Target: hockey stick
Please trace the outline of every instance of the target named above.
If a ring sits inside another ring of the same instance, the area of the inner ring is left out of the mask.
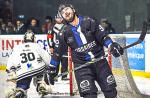
[[[123,49],[126,49],[136,45],[142,42],[145,38],[147,30],[148,24],[145,20],[143,23],[142,31],[138,40],[135,42],[127,46],[123,47]]]
[[[107,55],[101,57],[100,58],[92,59],[92,61],[90,61],[78,67],[76,67],[73,69],[69,71],[64,72],[56,76],[55,79],[57,79],[59,77],[66,75],[70,72],[72,72],[80,69],[88,66],[91,64],[96,62],[107,57]]]
[[[94,63],[98,61],[107,57],[108,57],[108,54],[107,54],[104,56],[99,58],[93,59],[93,60],[82,65],[78,67],[76,67],[73,69],[69,71],[64,72],[56,76],[55,79],[57,79],[59,77],[66,75],[70,72],[72,72],[80,69],[88,66],[92,63]],[[136,45],[142,42],[145,38],[147,30],[148,24],[148,23],[144,21],[143,24],[142,31],[138,40],[135,42],[131,44],[124,47],[123,46],[123,50],[124,50],[131,47]]]

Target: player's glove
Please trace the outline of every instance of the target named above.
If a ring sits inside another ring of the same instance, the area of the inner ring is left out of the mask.
[[[123,49],[118,43],[114,42],[110,45],[110,49],[109,47],[110,51],[110,53],[115,57],[119,57],[121,54],[122,56],[124,52]]]
[[[49,75],[49,77],[45,77],[46,84],[49,84],[54,85],[55,82],[53,81],[55,81],[54,78],[57,74],[57,70],[56,67],[52,66],[49,65],[47,69],[47,75]],[[46,79],[50,78],[49,79],[49,80]],[[48,81],[49,81],[49,82],[48,83]]]
[[[6,71],[8,75],[8,77],[6,81],[9,82],[9,81],[12,82],[16,83],[17,77],[16,73],[17,68],[18,68],[20,68],[20,66],[16,66],[18,67],[16,68],[17,67],[13,66],[8,70],[7,68]]]
[[[55,74],[56,72],[56,67],[54,66],[49,65],[49,66],[47,67],[48,73],[52,74]]]
[[[9,82],[11,82],[16,83],[17,77],[16,73],[13,71],[12,71],[8,73],[8,77],[6,81]]]

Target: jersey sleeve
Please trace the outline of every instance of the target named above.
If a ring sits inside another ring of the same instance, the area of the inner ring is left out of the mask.
[[[109,36],[108,34],[104,29],[96,20],[92,19],[91,20],[91,28],[92,32],[94,32],[96,40],[103,46],[107,47],[111,44],[112,44],[113,41],[112,40]]]
[[[50,65],[49,64],[51,58],[50,54],[39,45],[37,45],[37,51],[42,59],[45,63],[46,65]]]
[[[12,66],[14,66],[13,62],[12,61],[13,56],[11,54],[10,57],[8,59],[6,69],[8,71],[10,71]]]
[[[59,65],[60,61],[60,59],[62,56],[62,50],[64,49],[62,49],[65,42],[64,35],[64,33],[67,31],[63,30],[63,32],[61,32],[58,34],[57,35],[56,41],[54,47],[54,52],[52,56],[52,58],[50,62],[50,64],[55,66],[55,67]]]
[[[17,60],[15,59],[17,55],[16,51],[17,53],[17,48],[14,48],[11,54],[8,59],[6,69],[8,71],[15,70],[16,66],[15,61]]]

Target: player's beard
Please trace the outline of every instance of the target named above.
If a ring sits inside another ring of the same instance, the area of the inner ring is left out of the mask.
[[[72,16],[72,17],[69,18],[71,19],[65,19],[64,17],[64,20],[68,23],[70,23],[74,21],[76,13],[75,15],[75,11]]]
[[[75,18],[75,13],[73,13],[73,17],[70,18],[69,22],[73,22]]]

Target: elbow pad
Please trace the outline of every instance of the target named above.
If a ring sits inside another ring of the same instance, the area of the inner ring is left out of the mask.
[[[111,38],[107,36],[103,38],[103,45],[108,48],[113,42]]]

